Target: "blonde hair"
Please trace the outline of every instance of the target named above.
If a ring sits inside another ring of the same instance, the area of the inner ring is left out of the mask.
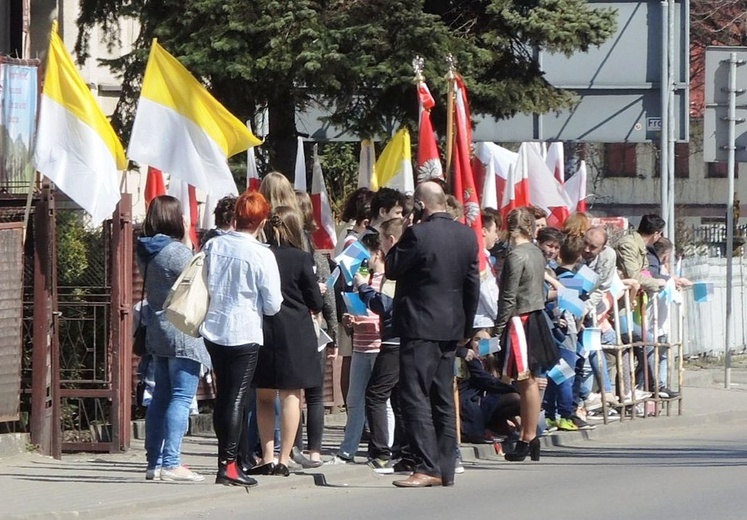
[[[565,234],[571,236],[583,237],[590,227],[591,225],[589,217],[583,212],[573,212],[565,221],[561,231]]]
[[[307,192],[296,190],[295,193],[299,208],[304,220],[304,230],[309,233],[314,233],[319,229],[314,217],[313,206],[310,196]]]
[[[281,173],[275,171],[267,174],[262,180],[259,189],[260,192],[270,204],[273,209],[282,206],[288,206],[300,210],[296,196],[294,187],[290,180]]]
[[[534,236],[536,225],[534,213],[528,207],[520,207],[509,212],[506,218],[506,227],[509,238],[515,238],[519,236],[522,236],[531,241]]]
[[[298,209],[288,206],[280,206],[273,209],[273,213],[265,228],[265,233],[268,238],[270,243],[277,246],[284,245],[289,245],[298,249],[305,250],[303,224],[303,218]]]

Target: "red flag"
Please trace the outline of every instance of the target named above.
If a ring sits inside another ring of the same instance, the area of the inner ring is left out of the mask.
[[[333,215],[326,188],[323,176],[320,162],[315,145],[312,172],[311,199],[314,216],[318,229],[314,232],[312,237],[315,248],[331,250],[335,248],[337,239],[335,232],[335,227]]]
[[[474,179],[470,157],[472,138],[471,123],[466,88],[460,75],[455,75],[454,89],[455,97],[455,123],[456,127],[454,153],[454,194],[464,207],[465,223],[476,233],[479,249],[478,257],[480,264],[479,268],[481,273],[486,267],[486,259],[483,253],[485,249],[479,201]]]
[[[166,194],[166,191],[163,174],[160,170],[149,166],[148,168],[144,193],[146,208],[154,198]]]
[[[423,80],[417,83],[420,119],[419,122],[417,164],[417,183],[432,179],[445,179],[430,115],[431,108],[436,104],[427,86]]]
[[[168,194],[176,198],[181,202],[183,215],[186,222],[187,227],[186,231],[195,249],[199,249],[199,243],[197,237],[197,230],[198,210],[195,187],[177,179],[172,176],[169,185]]]
[[[557,180],[562,186],[565,182],[564,159],[564,151],[562,142],[551,142],[548,147],[546,158],[546,164]]]
[[[587,206],[586,202],[587,194],[587,174],[585,161],[581,160],[576,173],[568,181],[565,185],[566,191],[575,210],[581,212],[587,212]]]
[[[560,228],[569,214],[569,209],[572,205],[565,190],[552,173],[538,151],[536,146],[531,143],[522,143],[519,152],[519,158],[517,164],[517,172],[528,179],[530,200],[532,204],[549,211],[548,222],[549,226]]]

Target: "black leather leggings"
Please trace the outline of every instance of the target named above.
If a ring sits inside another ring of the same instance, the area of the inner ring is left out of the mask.
[[[259,344],[248,344],[236,346],[223,346],[204,340],[212,361],[217,390],[213,416],[213,423],[218,443],[218,452],[219,460],[230,462],[236,460],[238,444],[244,427],[244,412],[247,396],[256,366],[259,349]]]

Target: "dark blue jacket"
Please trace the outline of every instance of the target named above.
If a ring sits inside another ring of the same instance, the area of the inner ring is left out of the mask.
[[[397,337],[393,330],[393,319],[392,314],[394,299],[384,294],[376,291],[369,285],[364,283],[358,286],[358,294],[361,299],[371,311],[380,316],[380,332],[382,341],[386,341]]]

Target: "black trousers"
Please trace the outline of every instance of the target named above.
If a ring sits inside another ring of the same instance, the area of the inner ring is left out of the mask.
[[[307,449],[310,451],[321,451],[323,438],[325,410],[324,407],[324,385],[321,386],[304,389],[304,398],[306,405]],[[295,445],[299,450],[303,450],[303,421],[299,421],[299,426],[295,441]],[[319,354],[320,369],[323,375],[322,380],[326,371],[326,349]]]
[[[443,342],[402,338],[400,350],[400,400],[408,438],[411,450],[416,462],[415,471],[442,478],[445,482],[454,480],[456,436],[455,407],[453,390],[454,364],[457,341]]]
[[[234,346],[223,346],[205,340],[206,347],[210,355],[215,375],[217,393],[214,407],[213,420],[214,429],[218,442],[218,451],[219,461],[231,462],[236,460],[238,444],[245,424],[244,417],[248,392],[256,367],[259,349],[259,344],[249,344]]]
[[[388,420],[386,408],[387,399],[391,401],[395,416],[395,433],[394,446],[400,448],[406,443],[404,433],[404,424],[397,392],[393,392],[398,386],[400,371],[400,349],[399,345],[382,344],[380,351],[376,358],[370,379],[367,385],[365,396],[365,411],[370,431],[370,438],[368,446],[368,454],[370,458],[377,458],[389,461],[392,457],[392,451],[388,442]]]

